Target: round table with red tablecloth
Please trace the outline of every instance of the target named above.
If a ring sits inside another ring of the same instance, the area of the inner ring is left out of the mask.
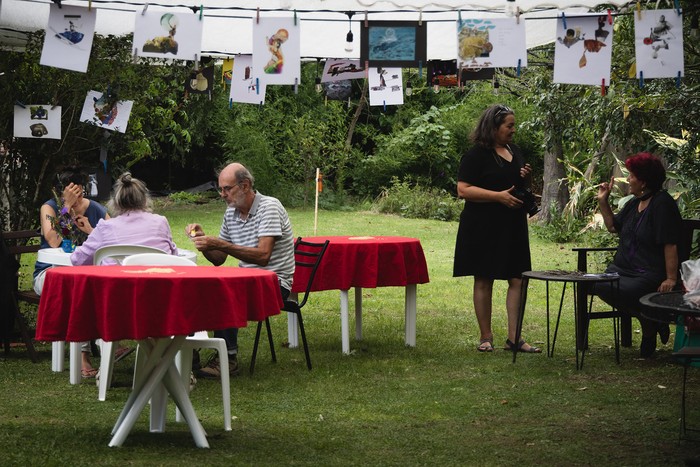
[[[197,267],[173,266],[78,266],[51,269],[47,273],[39,307],[36,336],[37,340],[78,342],[100,338],[107,341],[135,338],[148,354],[143,373],[135,376],[134,388],[114,428],[110,447],[122,444],[148,401],[162,382],[175,401],[188,423],[196,444],[201,447],[208,447],[206,436],[190,402],[188,393],[173,363],[174,356],[182,347],[186,336],[197,331],[245,327],[248,321],[259,321],[279,313],[283,305],[278,279],[274,272],[259,269],[205,266]]]

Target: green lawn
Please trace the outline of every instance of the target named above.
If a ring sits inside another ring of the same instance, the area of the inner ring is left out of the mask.
[[[451,276],[456,223],[408,219],[362,212],[320,212],[318,220],[318,235],[400,235],[420,238],[428,261],[431,283],[418,286],[417,347],[404,347],[403,289],[397,287],[363,290],[363,342],[351,340],[351,355],[341,353],[338,291],[314,293],[303,311],[314,369],[307,371],[302,350],[286,348],[286,315],[272,318],[278,361],[272,365],[266,343],[261,346],[254,377],[245,371],[232,380],[233,432],[223,432],[219,382],[200,380],[190,397],[209,437],[210,450],[197,450],[185,424],[176,424],[171,408],[166,434],[149,434],[147,408],[122,448],[108,448],[111,429],[130,390],[133,355],[116,365],[115,387],[109,390],[106,402],[99,402],[93,380],[71,387],[67,372],[55,374],[50,371],[50,344],[39,344],[41,362],[32,365],[22,347],[0,358],[0,451],[3,465],[437,465],[681,465],[686,458],[700,455],[700,442],[677,442],[682,369],[670,360],[671,346],[662,346],[655,360],[638,360],[639,333],[635,331],[633,348],[622,350],[621,365],[615,364],[611,322],[605,319],[591,324],[590,349],[582,371],[575,371],[572,298],[566,300],[555,356],[521,354],[513,365],[510,353],[500,349],[505,339],[504,283],[498,284],[494,310],[494,328],[497,350],[491,354],[477,353],[478,332],[472,306],[470,280]],[[179,246],[190,247],[183,230],[188,222],[200,222],[208,233],[217,234],[224,205],[215,203],[194,207],[163,208]],[[573,269],[576,261],[570,245],[555,245],[531,236],[533,269]],[[544,285],[531,283],[524,332],[529,341],[545,346],[547,338]],[[296,236],[314,235],[314,212],[295,210],[290,212]],[[240,331],[240,362],[247,368],[255,326]],[[690,423],[700,427],[700,411],[693,402],[699,378],[697,371],[690,371]]]

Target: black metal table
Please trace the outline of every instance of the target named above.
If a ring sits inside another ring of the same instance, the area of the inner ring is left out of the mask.
[[[589,288],[598,283],[608,283],[615,297],[619,292],[619,277],[615,274],[588,274],[575,271],[527,271],[522,274],[522,283],[519,313],[516,334],[516,342],[520,341],[526,303],[529,280],[543,280],[546,284],[547,341],[547,356],[553,356],[567,284],[572,283],[574,297],[573,301],[575,320],[576,352],[576,370],[582,369],[588,338],[588,324],[591,319],[612,318],[615,344],[616,361],[619,365],[619,340],[620,330],[619,323],[620,313],[614,306],[610,311],[592,312],[591,307],[591,301],[582,311],[578,299],[581,287]],[[550,311],[549,282],[562,282],[563,284],[553,339],[550,347]],[[515,363],[517,352],[517,346],[514,346],[513,355],[513,363]]]
[[[644,306],[641,314],[645,317],[651,320],[667,323],[676,320],[677,317],[691,317],[700,318],[700,309],[694,308],[684,303],[684,299],[685,291],[673,291],[671,292],[657,292],[648,294],[640,298],[640,303]],[[681,403],[680,431],[679,440],[685,438],[687,431],[699,432],[700,430],[687,428],[686,423],[686,391],[687,371],[693,361],[700,359],[700,347],[694,346],[685,346],[673,353],[673,356],[683,361],[684,366]]]

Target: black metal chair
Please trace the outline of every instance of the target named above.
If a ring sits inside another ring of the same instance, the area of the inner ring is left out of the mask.
[[[677,246],[679,265],[684,261],[690,258],[693,246],[695,243],[696,231],[700,231],[700,219],[684,219],[682,222],[681,233],[681,237]],[[581,272],[588,272],[588,253],[595,252],[612,252],[616,251],[617,247],[604,247],[588,248],[583,247],[572,249],[577,252],[577,269]],[[631,316],[623,312],[620,317],[620,323],[621,345],[629,348],[632,344],[632,333]],[[592,304],[592,297],[590,288],[583,287],[578,295],[577,300],[579,301],[578,305],[580,309],[590,309]],[[588,324],[586,314],[582,314],[582,321],[578,324],[587,328]],[[585,347],[587,342],[578,343]]]
[[[312,367],[303,321],[301,310],[307,302],[310,291],[319,265],[329,244],[328,240],[322,243],[316,243],[304,241],[302,237],[298,237],[295,243],[295,262],[296,268],[310,268],[308,279],[303,297],[300,302],[293,300],[285,300],[282,310],[296,315],[298,319],[300,332],[304,349],[307,367],[310,371]],[[257,327],[250,367],[250,375],[254,372],[255,363],[260,336],[263,322],[259,321]],[[269,318],[265,318],[265,323],[273,363],[276,362],[276,357]]]
[[[681,406],[680,428],[679,441],[687,438],[687,431],[700,432],[700,429],[694,428],[688,428],[686,422],[686,391],[687,373],[690,366],[695,362],[700,362],[700,347],[695,347],[687,346],[682,348],[678,351],[673,353],[673,357],[682,361],[684,367],[683,374]]]

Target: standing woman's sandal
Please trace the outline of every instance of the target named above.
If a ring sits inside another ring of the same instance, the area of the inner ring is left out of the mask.
[[[489,337],[491,338],[482,339],[481,338],[480,343],[477,349],[479,352],[493,352],[494,348],[493,347],[493,337]]]

